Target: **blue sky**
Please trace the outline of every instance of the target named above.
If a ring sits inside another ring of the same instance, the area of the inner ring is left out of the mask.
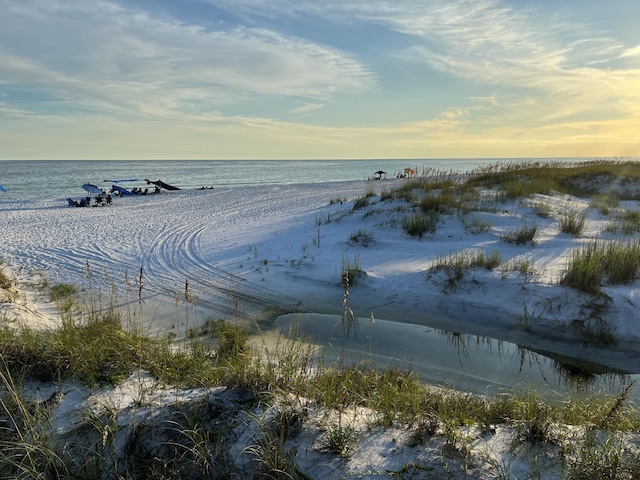
[[[0,0],[0,159],[228,159],[538,157],[639,157],[640,147],[640,2],[633,0],[541,0],[325,0]]]

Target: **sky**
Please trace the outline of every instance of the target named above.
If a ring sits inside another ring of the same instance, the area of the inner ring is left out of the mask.
[[[631,0],[269,0],[0,0],[0,159],[256,159],[640,157],[640,2]]]

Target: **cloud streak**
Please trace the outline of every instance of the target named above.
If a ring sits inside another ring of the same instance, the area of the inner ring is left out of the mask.
[[[371,72],[353,58],[336,50],[267,30],[240,26],[214,31],[161,18],[106,2],[21,2],[4,2],[6,8],[14,13],[0,21],[2,45],[8,45],[8,35],[14,35],[12,52],[5,46],[0,65],[0,81],[6,88],[45,89],[60,100],[85,109],[148,115],[170,115],[186,111],[214,111],[216,106],[254,95],[275,95],[328,98],[336,91],[367,88],[374,80]],[[53,39],[45,49],[28,48],[28,36],[35,28],[43,38]]]
[[[360,155],[423,156],[427,146],[441,145],[440,156],[450,147],[450,156],[461,156],[460,138],[475,146],[499,145],[494,156],[510,156],[507,141],[520,142],[529,134],[529,145],[550,145],[540,152],[566,151],[565,143],[592,145],[588,132],[619,132],[622,144],[614,149],[640,154],[626,126],[640,117],[640,38],[617,37],[615,29],[566,9],[555,11],[504,0],[406,0],[402,1],[222,0],[166,1],[162,10],[147,2],[139,5],[111,0],[0,0],[0,126],[15,150],[39,156],[28,135],[46,139],[61,133],[49,120],[62,119],[69,129],[68,149],[60,142],[59,158],[74,152],[74,134],[90,135],[80,125],[85,121],[132,146],[128,128],[153,142],[187,144],[190,158],[238,149],[237,157],[282,157],[290,155],[344,157],[345,145],[367,145]],[[286,139],[288,146],[280,151],[271,138]],[[600,143],[613,151],[616,139]],[[154,127],[164,135],[152,141]],[[167,144],[143,157],[151,158]],[[112,148],[107,156],[124,154]],[[582,125],[586,135],[575,135]],[[198,14],[187,10],[198,6]]]

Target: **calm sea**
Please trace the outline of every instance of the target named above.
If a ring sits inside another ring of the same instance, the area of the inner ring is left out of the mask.
[[[502,162],[522,161],[522,159],[372,159],[366,160],[185,160],[176,161],[158,160],[61,161],[57,160],[39,161],[28,160],[10,161],[0,161],[0,184],[7,192],[0,191],[0,202],[42,198],[61,198],[83,196],[82,184],[91,183],[107,190],[110,184],[104,180],[139,180],[120,184],[126,187],[146,186],[145,179],[160,180],[183,189],[206,187],[289,184],[360,180],[372,178],[377,171],[385,171],[389,177],[394,177],[408,167],[422,173],[427,169],[452,170],[462,173],[470,171],[481,165]],[[567,161],[589,160],[575,159],[561,159]]]

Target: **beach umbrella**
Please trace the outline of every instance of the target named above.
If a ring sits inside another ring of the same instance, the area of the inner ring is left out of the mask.
[[[97,187],[98,186],[91,184],[87,183],[81,186],[86,191],[91,194],[97,194],[97,195],[102,193],[101,189]]]
[[[409,175],[413,175],[415,173],[413,169],[407,167],[407,168],[404,169],[404,173]]]
[[[377,175],[386,175],[386,172],[381,170],[378,171],[374,173]]]
[[[117,183],[122,182],[133,182],[140,181],[137,179],[126,179],[112,180],[108,180],[106,179],[102,181],[105,182]]]
[[[5,192],[6,194],[7,190],[1,185],[0,186],[0,192]]]

